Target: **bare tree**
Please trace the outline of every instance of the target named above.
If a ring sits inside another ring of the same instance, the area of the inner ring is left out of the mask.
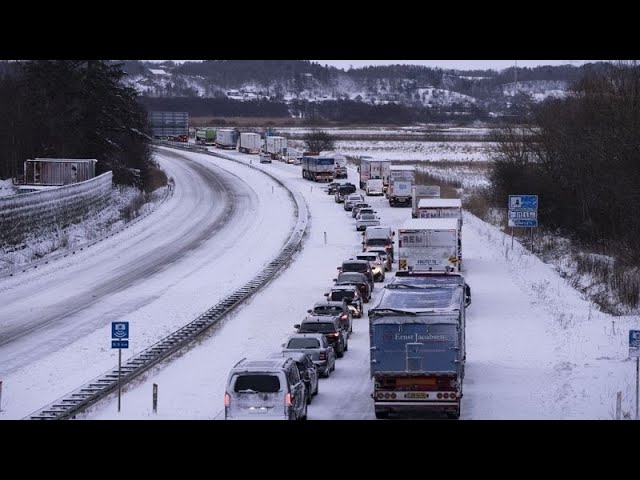
[[[328,132],[318,129],[314,129],[303,137],[307,150],[315,152],[320,152],[324,150],[333,150],[335,142]]]

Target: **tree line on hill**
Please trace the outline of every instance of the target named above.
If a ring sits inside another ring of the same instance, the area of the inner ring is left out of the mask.
[[[498,150],[492,166],[491,176],[494,205],[503,207],[509,194],[539,194],[539,220],[542,225],[566,234],[581,243],[599,247],[603,253],[616,253],[621,264],[636,266],[640,264],[640,216],[636,215],[634,209],[640,198],[640,64],[634,61],[609,64],[604,68],[593,69],[573,84],[572,94],[563,99],[549,100],[529,112],[529,126],[513,125],[500,131],[494,138],[498,143]]]
[[[136,101],[137,93],[133,88],[125,86],[121,81],[124,74],[120,65],[112,62],[93,60],[36,60],[15,62],[0,62],[0,178],[20,178],[24,161],[33,158],[97,158],[96,175],[111,170],[115,183],[135,185],[150,190],[156,187],[158,171],[151,158],[146,111]]]

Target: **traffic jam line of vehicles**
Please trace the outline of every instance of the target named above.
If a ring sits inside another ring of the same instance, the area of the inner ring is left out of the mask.
[[[265,357],[240,360],[229,374],[224,401],[226,419],[277,419],[302,420],[307,418],[308,406],[319,391],[319,377],[329,377],[348,350],[354,319],[365,316],[363,304],[371,302],[375,283],[385,283],[375,305],[367,311],[370,355],[370,375],[373,380],[372,398],[376,419],[398,414],[421,417],[434,415],[460,418],[466,355],[466,308],[471,304],[471,292],[461,273],[461,248],[462,208],[460,199],[441,199],[439,186],[415,185],[415,167],[391,164],[388,160],[360,159],[358,186],[348,182],[336,182],[336,178],[346,178],[346,161],[328,153],[306,152],[301,157],[289,155],[284,137],[268,136],[264,140],[255,134],[238,134],[236,130],[217,130],[216,147],[235,148],[246,153],[259,153],[261,163],[270,163],[272,158],[301,166],[302,179],[329,182],[325,191],[354,218],[356,231],[363,233],[358,252],[337,267],[338,273],[324,299],[309,310],[279,351]],[[396,233],[391,227],[381,225],[381,218],[364,197],[385,195],[390,207],[409,206],[411,211]],[[395,264],[397,269],[390,281],[386,283],[386,274],[393,271]],[[397,235],[397,253],[394,245]]]

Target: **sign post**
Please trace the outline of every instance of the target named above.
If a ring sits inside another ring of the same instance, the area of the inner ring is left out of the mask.
[[[635,415],[635,419],[640,420],[639,413],[640,382],[640,330],[629,330],[629,357],[636,357],[636,394]]]
[[[538,226],[538,220],[537,216],[538,210],[538,195],[509,195],[508,202],[508,226],[511,227],[512,239],[512,249],[513,247],[513,227],[530,227],[531,239],[531,249],[533,253],[533,228]]]
[[[121,412],[121,383],[120,385],[121,377],[121,350],[124,348],[129,348],[129,322],[112,322],[112,348],[118,348],[119,352],[118,357],[118,412]]]

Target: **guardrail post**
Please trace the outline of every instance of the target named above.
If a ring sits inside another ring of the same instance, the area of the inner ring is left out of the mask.
[[[153,393],[152,404],[153,412],[156,413],[157,413],[157,409],[158,391],[158,385],[154,383],[153,386]]]
[[[616,406],[616,420],[620,420],[621,418],[621,396],[622,392],[620,390],[618,393],[617,391]]]
[[[327,233],[325,230],[324,235],[324,243],[326,246],[327,242]]]
[[[0,381],[0,413],[2,410],[2,381]]]

